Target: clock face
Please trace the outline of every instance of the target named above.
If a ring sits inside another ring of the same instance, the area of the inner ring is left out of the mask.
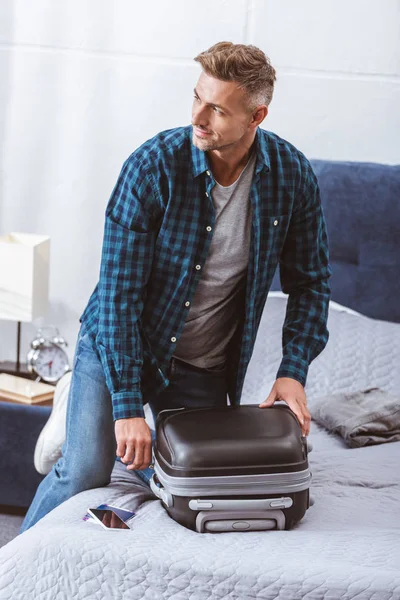
[[[41,348],[37,356],[35,363],[35,370],[41,378],[47,381],[56,381],[64,375],[68,366],[68,359],[66,354],[60,347],[55,344],[51,344]]]

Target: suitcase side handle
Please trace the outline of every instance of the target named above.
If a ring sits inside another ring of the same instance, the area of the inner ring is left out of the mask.
[[[173,498],[171,494],[166,491],[163,487],[159,487],[156,483],[155,479],[156,475],[154,473],[150,480],[150,487],[153,492],[160,500],[166,504],[166,506],[171,507],[173,506]]]
[[[249,511],[254,510],[273,510],[289,508],[293,505],[293,500],[289,497],[283,497],[279,498],[245,499],[233,499],[229,498],[225,499],[215,499],[211,498],[193,499],[189,501],[189,508],[196,511],[201,510],[213,511],[226,510],[230,511],[239,510],[245,510]]]
[[[216,512],[200,511],[196,518],[196,531],[200,533],[216,531],[226,531],[243,530],[247,529],[252,530],[268,530],[273,529],[280,530],[284,530],[286,519],[284,514],[281,510],[269,511],[254,511],[250,512],[242,511],[224,511]],[[215,521],[215,527],[211,524]]]

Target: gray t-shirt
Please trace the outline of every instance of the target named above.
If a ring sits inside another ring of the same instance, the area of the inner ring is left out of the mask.
[[[225,361],[227,347],[238,325],[239,313],[237,300],[240,289],[245,285],[248,265],[251,230],[252,212],[250,198],[250,191],[256,159],[256,153],[253,148],[251,156],[237,180],[231,186],[222,186],[216,182],[211,193],[216,215],[215,227],[207,258],[181,335],[179,339],[173,356],[181,360],[202,368],[210,368]]]

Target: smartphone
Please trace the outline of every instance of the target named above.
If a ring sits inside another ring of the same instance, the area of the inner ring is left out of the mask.
[[[102,504],[98,506],[97,505],[96,509],[110,509],[114,510],[119,517],[125,522],[136,515],[136,512],[121,508],[111,505],[106,504]],[[96,520],[87,512],[83,518],[84,521],[87,521],[98,524],[98,521]]]
[[[96,507],[98,509],[110,509],[114,511],[122,520],[126,522],[127,521],[132,517],[136,515],[136,512],[114,506],[112,505],[103,504]]]
[[[130,530],[129,525],[116,513],[114,509],[107,509],[89,508],[88,513],[105,529]]]

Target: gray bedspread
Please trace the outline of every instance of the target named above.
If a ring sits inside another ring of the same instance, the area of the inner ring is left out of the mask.
[[[0,549],[0,599],[48,600],[103,599],[195,600],[222,599],[315,600],[319,599],[400,600],[400,483],[399,476],[400,442],[349,450],[342,438],[312,422],[310,438],[314,448],[309,457],[313,477],[311,487],[315,503],[292,531],[208,533],[199,534],[182,527],[171,519],[146,485],[117,461],[109,487],[82,492],[51,512],[34,527]],[[306,389],[310,404],[321,394],[378,386],[392,393],[399,389],[400,325],[392,324],[332,311],[328,323],[331,332],[330,347],[312,363]],[[243,402],[258,402],[268,395],[280,360],[279,345],[286,301],[272,297],[267,303],[245,385]],[[131,531],[107,531],[81,520],[87,508],[104,502],[138,510]]]

